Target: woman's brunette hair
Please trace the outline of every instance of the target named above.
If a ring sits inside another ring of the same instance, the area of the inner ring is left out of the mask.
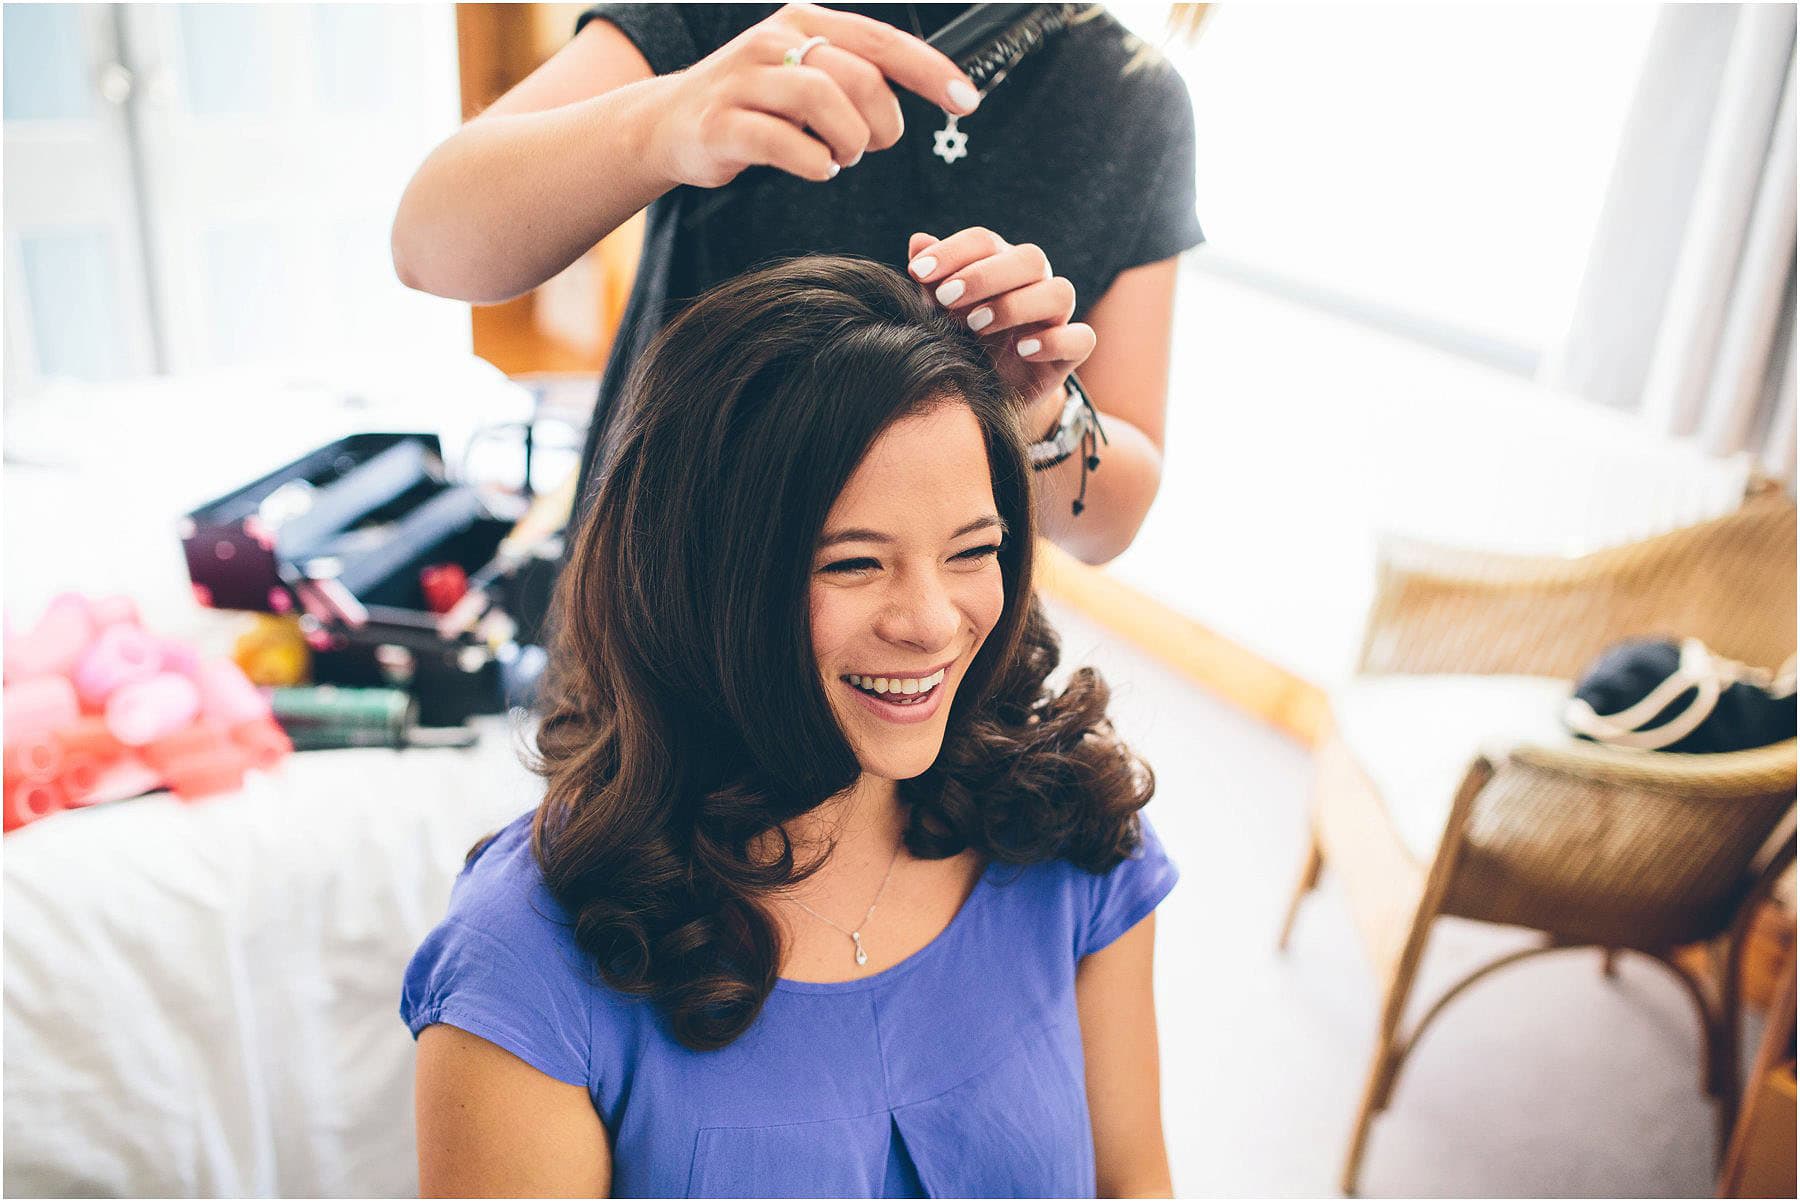
[[[816,543],[831,506],[876,438],[894,421],[941,404],[967,404],[983,429],[997,509],[1009,532],[1001,551],[1005,609],[956,692],[938,761],[924,775],[898,783],[910,853],[931,860],[975,848],[997,862],[1028,863],[1062,857],[1091,872],[1108,870],[1138,846],[1137,813],[1152,793],[1150,772],[1111,732],[1105,684],[1085,667],[1058,693],[1044,687],[1060,649],[1033,596],[1030,476],[1012,403],[978,341],[908,278],[881,264],[845,257],[803,257],[725,282],[697,300],[656,338],[632,381],[606,476],[558,583],[534,768],[548,783],[533,829],[533,849],[549,890],[572,918],[576,939],[611,987],[655,1000],[683,1045],[703,1051],[728,1045],[752,1023],[778,977],[779,932],[758,899],[817,870],[824,858],[800,865],[782,825],[853,785],[861,770],[823,691],[810,636],[808,599]],[[778,858],[751,854],[765,833],[783,848]]]

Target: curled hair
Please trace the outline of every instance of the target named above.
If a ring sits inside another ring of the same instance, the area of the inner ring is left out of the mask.
[[[682,1044],[703,1051],[728,1045],[753,1022],[777,979],[781,938],[762,898],[812,874],[825,858],[801,865],[782,826],[852,786],[861,770],[823,691],[812,646],[807,601],[816,543],[831,506],[879,434],[898,420],[946,402],[967,404],[982,429],[998,512],[1010,533],[1000,552],[1005,605],[954,696],[941,755],[925,774],[899,783],[910,853],[937,860],[974,847],[996,862],[1031,863],[1060,857],[1094,873],[1110,869],[1138,845],[1137,814],[1153,789],[1149,771],[1112,733],[1104,682],[1084,667],[1058,692],[1044,684],[1058,662],[1059,646],[1032,593],[1031,481],[1015,410],[979,341],[900,273],[864,259],[813,256],[774,265],[715,287],[660,333],[635,372],[601,489],[578,531],[557,588],[533,768],[548,784],[534,822],[533,849],[549,890],[572,918],[576,940],[611,987],[655,1000]],[[782,847],[774,861],[751,854],[766,834]]]

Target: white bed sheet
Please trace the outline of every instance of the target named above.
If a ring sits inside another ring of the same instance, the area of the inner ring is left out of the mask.
[[[542,785],[519,764],[507,719],[492,718],[474,750],[302,752],[238,792],[187,805],[165,794],[53,817],[0,841],[4,872],[4,1192],[9,1195],[242,1196],[392,1196],[417,1194],[411,1088],[413,1042],[397,1014],[401,976],[411,951],[444,911],[450,885],[471,843],[537,802]],[[389,362],[220,371],[203,376],[60,388],[6,403],[4,610],[14,631],[25,632],[56,592],[130,593],[151,629],[223,655],[248,620],[195,605],[175,529],[180,514],[327,440],[358,429],[438,429],[454,462],[474,425],[528,413],[530,394],[473,356],[401,357]]]
[[[397,1012],[403,969],[413,949],[444,911],[451,883],[473,841],[535,804],[542,785],[519,764],[508,722],[495,718],[477,748],[463,750],[349,751],[297,753],[273,774],[253,774],[243,791],[190,804],[162,795],[52,817],[4,839],[4,1192],[10,1196],[404,1196],[418,1192],[411,1089],[414,1043]]]

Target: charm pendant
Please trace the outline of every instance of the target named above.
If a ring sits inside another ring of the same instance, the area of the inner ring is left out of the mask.
[[[855,962],[859,965],[865,965],[868,959],[867,955],[861,944],[859,932],[851,932],[851,936],[856,946],[855,957]]]
[[[933,134],[935,144],[933,153],[949,164],[967,155],[966,147],[968,135],[958,129],[958,117],[953,114],[948,116],[947,126]]]

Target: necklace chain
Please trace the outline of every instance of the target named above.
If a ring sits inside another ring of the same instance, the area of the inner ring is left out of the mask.
[[[861,941],[861,928],[866,925],[883,893],[896,865],[899,853],[904,844],[903,838],[895,849],[882,884],[862,919],[854,930],[845,928],[808,906],[797,898],[788,899],[810,914],[850,937],[855,947],[854,961],[860,965],[866,964],[868,958]]]

